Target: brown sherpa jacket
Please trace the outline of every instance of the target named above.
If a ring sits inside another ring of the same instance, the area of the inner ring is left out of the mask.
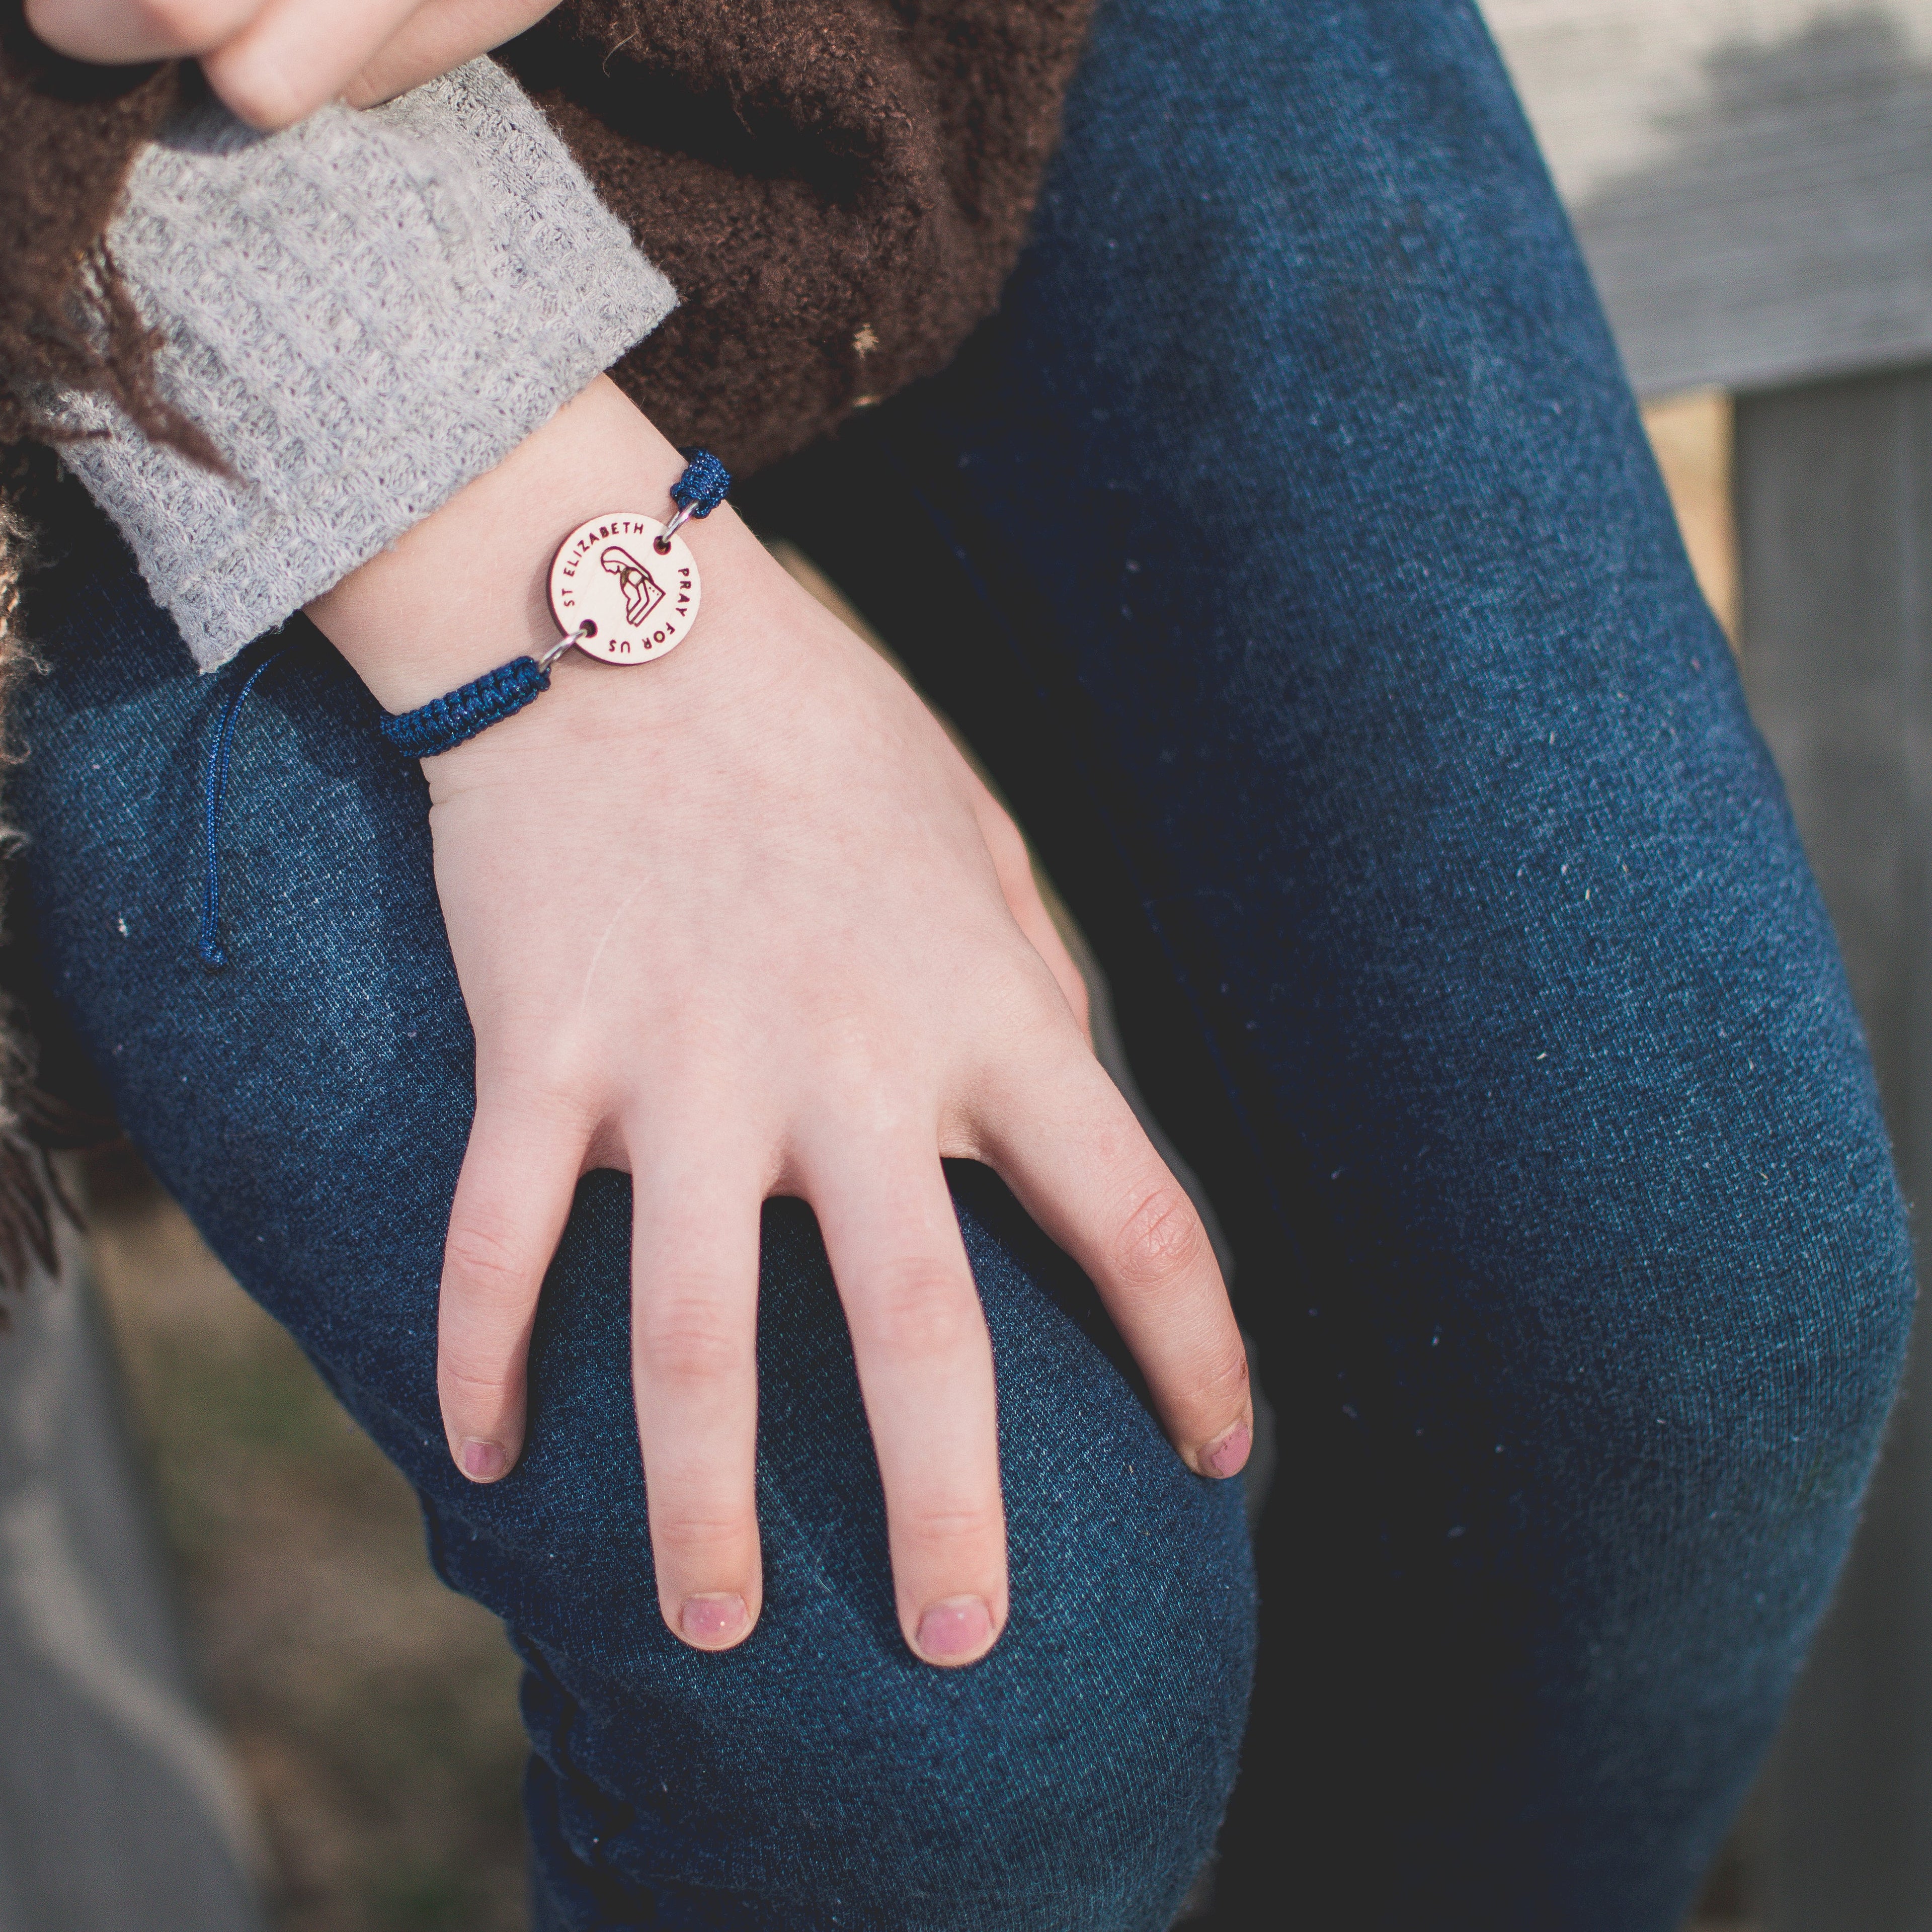
[[[544,109],[600,194],[680,292],[681,306],[612,373],[674,441],[704,442],[743,474],[800,446],[849,412],[941,365],[994,302],[1022,243],[1093,0],[569,0],[497,55]],[[101,241],[134,155],[197,81],[192,64],[102,70],[51,56],[24,27],[21,0],[0,0],[0,140],[10,158],[0,213],[0,369],[16,387],[37,376],[110,392],[152,436],[193,439],[152,390],[150,346]],[[34,434],[32,411],[12,393],[0,394],[0,442]]]
[[[672,440],[711,447],[742,475],[801,447],[850,412],[940,367],[994,304],[1022,244],[1094,0],[565,0],[547,20],[496,54],[545,111],[596,189],[679,291],[681,305],[611,372]],[[133,159],[171,112],[200,90],[193,63],[95,68],[52,56],[26,28],[22,0],[0,0],[0,146],[8,157],[0,209],[0,693],[26,652],[12,625],[32,525],[36,445],[50,439],[31,402],[37,384],[106,393],[149,436],[217,464],[220,455],[157,392],[154,340],[117,275],[104,239]],[[22,1046],[0,1024],[0,1280],[47,1250],[46,1217]]]

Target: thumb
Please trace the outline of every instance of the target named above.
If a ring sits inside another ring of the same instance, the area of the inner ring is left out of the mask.
[[[556,0],[425,0],[350,81],[344,97],[352,106],[367,107],[394,98],[505,43],[535,24],[553,10]]]

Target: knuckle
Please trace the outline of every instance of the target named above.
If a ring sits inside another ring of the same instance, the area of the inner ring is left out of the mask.
[[[511,1394],[512,1378],[507,1359],[492,1363],[474,1350],[454,1351],[446,1348],[438,1361],[438,1388],[443,1396],[477,1408],[494,1406]]]
[[[1001,1018],[1004,1029],[1024,1058],[1030,1058],[1066,1048],[1067,992],[1045,958],[1027,940],[1024,952],[1016,956],[1018,968],[1005,991]]]
[[[653,1542],[662,1556],[674,1558],[686,1568],[702,1564],[707,1558],[734,1562],[741,1554],[751,1528],[751,1518],[743,1514],[697,1515],[679,1512],[656,1512],[650,1516]]]
[[[640,1311],[637,1324],[637,1346],[652,1378],[675,1386],[710,1384],[742,1372],[751,1361],[754,1343],[743,1322],[735,1318],[713,1297],[700,1292],[655,1298]]]
[[[258,57],[204,63],[218,93],[238,118],[259,130],[274,130],[292,126],[322,104],[310,86],[290,78],[268,62]]]
[[[956,1500],[910,1504],[895,1513],[895,1533],[925,1547],[949,1547],[1004,1538],[1004,1510],[997,1501],[978,1503]]]
[[[1085,1100],[1096,1090],[1087,988],[1070,962],[1064,974],[1029,944],[1019,970],[1011,975],[999,995],[989,1046],[989,1059],[1004,1087],[1018,1079],[1022,1092],[1034,1092],[1042,1084]]]
[[[984,1323],[975,1297],[964,1290],[953,1270],[940,1261],[918,1258],[893,1262],[879,1271],[868,1295],[870,1321],[880,1349],[899,1359],[916,1362],[947,1359],[977,1340]]]
[[[1208,1360],[1200,1380],[1202,1397],[1216,1408],[1238,1407],[1247,1399],[1250,1378],[1250,1363],[1238,1335],[1226,1344],[1216,1348]]]
[[[903,1043],[884,1038],[880,1031],[869,1028],[842,1029],[824,1040],[820,1081],[829,1116],[869,1138],[884,1138],[903,1130],[913,1110]]]
[[[232,28],[236,10],[232,0],[138,0],[131,10],[138,29],[148,40],[163,42],[184,50],[208,47]]]
[[[1090,1034],[1093,1021],[1091,994],[1085,979],[1076,970],[1064,988],[1069,1006],[1081,1031],[1084,1034]]]
[[[1209,1252],[1204,1228],[1184,1190],[1168,1176],[1142,1192],[1125,1220],[1115,1245],[1113,1258],[1118,1279],[1127,1290],[1138,1294],[1158,1294],[1170,1288],[1199,1268]]]
[[[1031,857],[1023,836],[1012,819],[996,804],[988,800],[982,808],[980,822],[982,836],[1000,875],[1009,889],[1034,887]]]
[[[521,1230],[493,1214],[472,1211],[453,1221],[445,1244],[445,1288],[491,1301],[523,1298],[527,1294],[537,1268]]]
[[[924,1032],[923,1016],[907,1004],[878,999],[873,990],[841,976],[835,984],[802,994],[800,1010],[811,1027],[814,1079],[823,1119],[849,1136],[880,1141],[904,1131],[924,1111],[926,1087],[920,1043]]]
[[[514,1051],[498,1048],[478,1070],[479,1097],[494,1110],[526,1122],[532,1119],[566,1128],[584,1124],[592,1110],[592,1089],[596,1076],[595,1056],[572,1036],[561,1031],[539,1042],[524,1043]]]

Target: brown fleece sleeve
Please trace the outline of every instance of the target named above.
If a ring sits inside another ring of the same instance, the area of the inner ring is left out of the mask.
[[[1084,42],[1092,0],[709,0],[677,6],[653,0],[572,0],[500,53],[555,124],[604,199],[680,291],[680,308],[611,374],[674,440],[710,446],[742,475],[795,449],[847,416],[944,364],[973,326],[992,311],[1024,242],[1040,178],[1058,133],[1061,98]]]

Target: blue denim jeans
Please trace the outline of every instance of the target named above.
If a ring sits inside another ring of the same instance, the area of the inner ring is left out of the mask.
[[[1240,1780],[1220,1841],[1220,1923],[1663,1932],[1681,1912],[1768,1738],[1845,1547],[1899,1364],[1912,1293],[1907,1242],[1858,1025],[1775,777],[1697,591],[1584,272],[1502,70],[1466,0],[1106,0],[1028,254],[1000,311],[950,369],[743,493],[754,519],[801,541],[881,628],[1005,785],[1106,965],[1139,1082],[1214,1198],[1280,1424],[1280,1472],[1258,1539],[1260,1651]],[[506,1482],[472,1490],[448,1464],[432,1360],[440,1244],[472,1106],[470,1039],[436,914],[420,781],[376,739],[374,706],[318,639],[278,664],[242,718],[224,848],[228,968],[196,958],[199,784],[216,703],[106,538],[40,615],[50,672],[26,700],[27,896],[47,978],[155,1170],[419,1490],[442,1574],[502,1616],[527,1664],[530,1818],[544,1914],[556,1925],[934,1932],[1160,1932],[1216,1838],[1249,1715],[1255,1584],[1237,1492],[1186,1474],[1124,1377],[1088,1287],[982,1169],[950,1177],[995,1340],[1012,1550],[1013,1621],[989,1660],[956,1675],[914,1664],[893,1622],[878,1480],[824,1252],[806,1209],[776,1202],[764,1220],[760,1489],[768,1607],[743,1649],[706,1656],[672,1641],[656,1612],[626,1370],[628,1183],[588,1178],[546,1288],[535,1345],[530,1450]]]

